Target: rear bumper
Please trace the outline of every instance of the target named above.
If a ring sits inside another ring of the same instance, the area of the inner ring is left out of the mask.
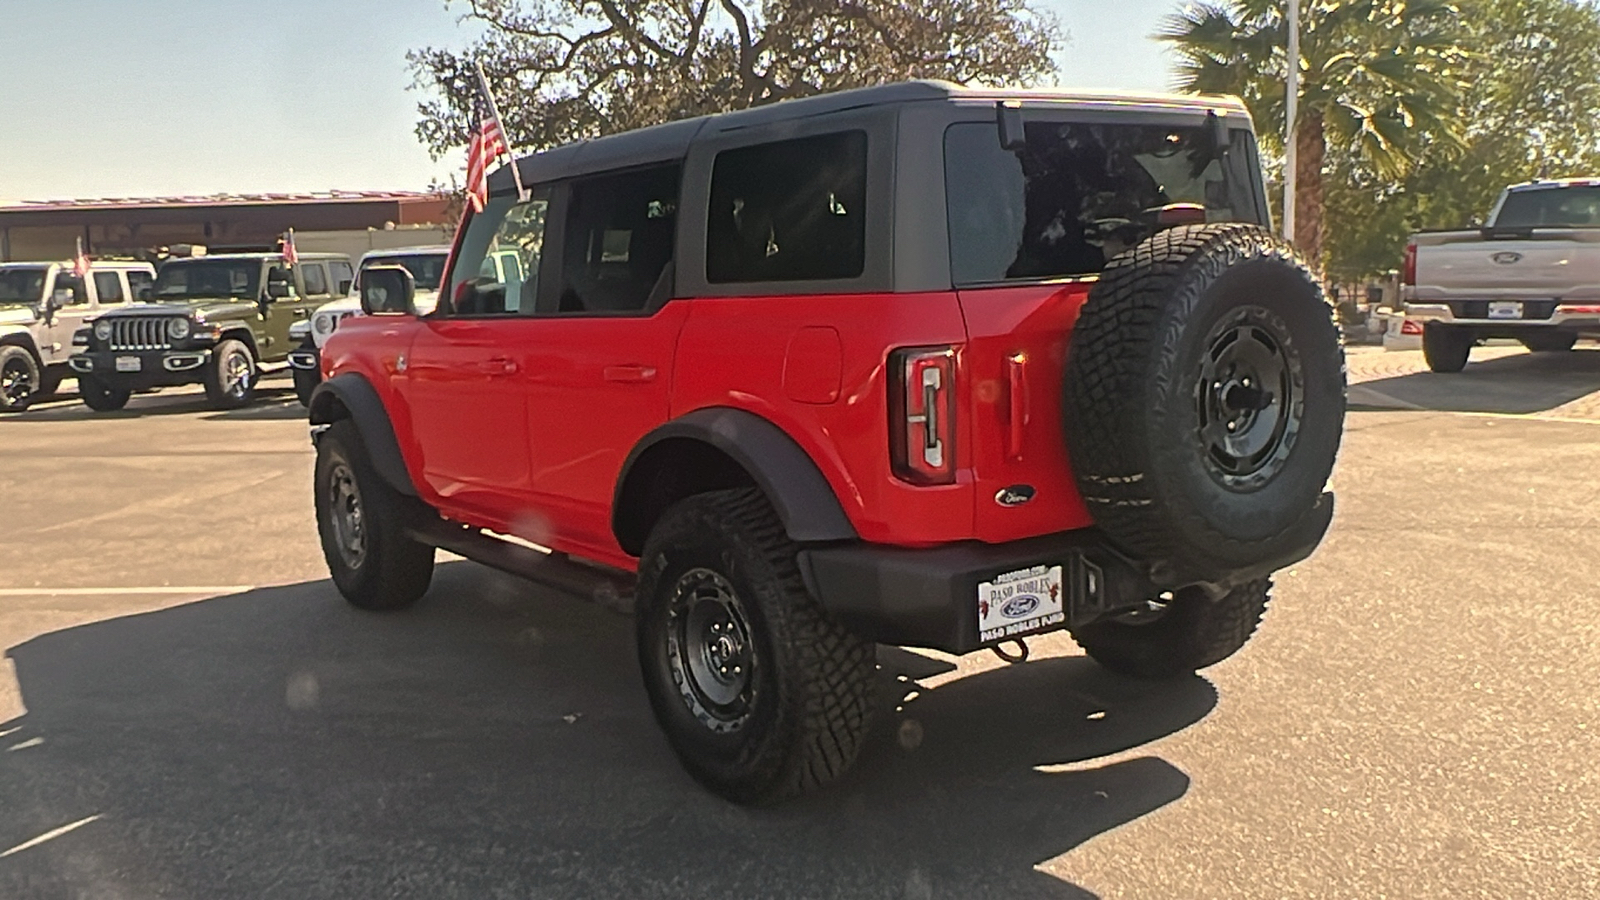
[[[203,371],[212,358],[212,350],[208,349],[190,350],[120,351],[94,351],[76,354],[69,358],[68,363],[72,371],[79,375],[91,375],[102,383],[114,389],[129,390],[142,390],[154,387],[174,386],[200,382],[203,378]],[[138,359],[138,368],[135,372],[118,370],[118,360]]]
[[[1571,331],[1577,333],[1600,333],[1600,303],[1556,304],[1550,301],[1529,301],[1524,304],[1523,318],[1490,318],[1487,313],[1488,300],[1466,301],[1408,302],[1405,314],[1413,320],[1470,327],[1489,336],[1515,336],[1533,330]]]

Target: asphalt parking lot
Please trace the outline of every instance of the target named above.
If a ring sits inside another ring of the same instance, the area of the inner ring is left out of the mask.
[[[407,614],[373,615],[347,608],[326,578],[310,509],[311,454],[302,412],[283,383],[255,407],[224,414],[205,410],[197,391],[136,396],[123,413],[96,416],[68,397],[0,421],[0,650],[0,898],[696,897],[1114,898],[1600,897],[1600,615],[1600,348],[1553,356],[1487,349],[1460,376],[1423,373],[1419,354],[1352,349],[1351,417],[1335,483],[1340,502],[1333,533],[1314,558],[1282,574],[1261,633],[1239,656],[1185,681],[1151,686],[1102,674],[1063,636],[1033,640],[1034,662],[1010,667],[987,653],[958,658],[882,648],[879,725],[856,770],[835,790],[772,810],[745,810],[710,797],[681,772],[649,716],[625,618],[463,561],[444,562],[425,601]]]

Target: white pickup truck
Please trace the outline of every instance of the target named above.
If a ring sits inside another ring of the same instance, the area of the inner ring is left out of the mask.
[[[1406,249],[1403,278],[1407,317],[1422,323],[1424,354],[1434,372],[1459,372],[1465,365],[1472,347],[1488,338],[1514,338],[1536,353],[1569,351],[1579,337],[1600,337],[1600,178],[1538,181],[1510,186],[1501,193],[1484,227],[1468,231],[1423,232],[1412,236]]]

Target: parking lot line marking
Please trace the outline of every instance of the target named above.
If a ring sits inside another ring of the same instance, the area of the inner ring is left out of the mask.
[[[254,585],[215,585],[207,586],[114,587],[51,588],[47,587],[21,588],[0,588],[0,597],[67,596],[157,595],[231,594],[254,590]]]
[[[4,858],[39,845],[66,834],[97,820],[102,818],[102,814],[95,814],[52,830],[22,843],[0,853],[0,858]]]

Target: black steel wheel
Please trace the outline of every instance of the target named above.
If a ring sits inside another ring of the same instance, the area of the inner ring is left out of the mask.
[[[26,348],[13,345],[0,346],[0,411],[21,411],[40,393],[41,375],[38,363]]]
[[[1304,413],[1304,372],[1291,332],[1280,316],[1259,306],[1243,306],[1227,314],[1208,334],[1195,389],[1201,453],[1214,477],[1232,489],[1249,490],[1265,486],[1283,469],[1298,437]]]
[[[713,792],[739,803],[765,803],[813,790],[839,777],[852,765],[869,728],[873,703],[874,645],[851,634],[829,618],[805,588],[795,564],[796,546],[789,540],[766,498],[754,488],[696,494],[669,509],[651,532],[641,560],[636,629],[641,666],[654,714],[687,771]]]
[[[357,429],[349,419],[333,423],[318,439],[314,483],[317,524],[325,559],[335,585],[350,604],[365,610],[392,610],[411,606],[427,591],[434,568],[435,549],[412,538],[406,527],[420,512],[413,500],[400,494],[381,477],[372,464]]]

